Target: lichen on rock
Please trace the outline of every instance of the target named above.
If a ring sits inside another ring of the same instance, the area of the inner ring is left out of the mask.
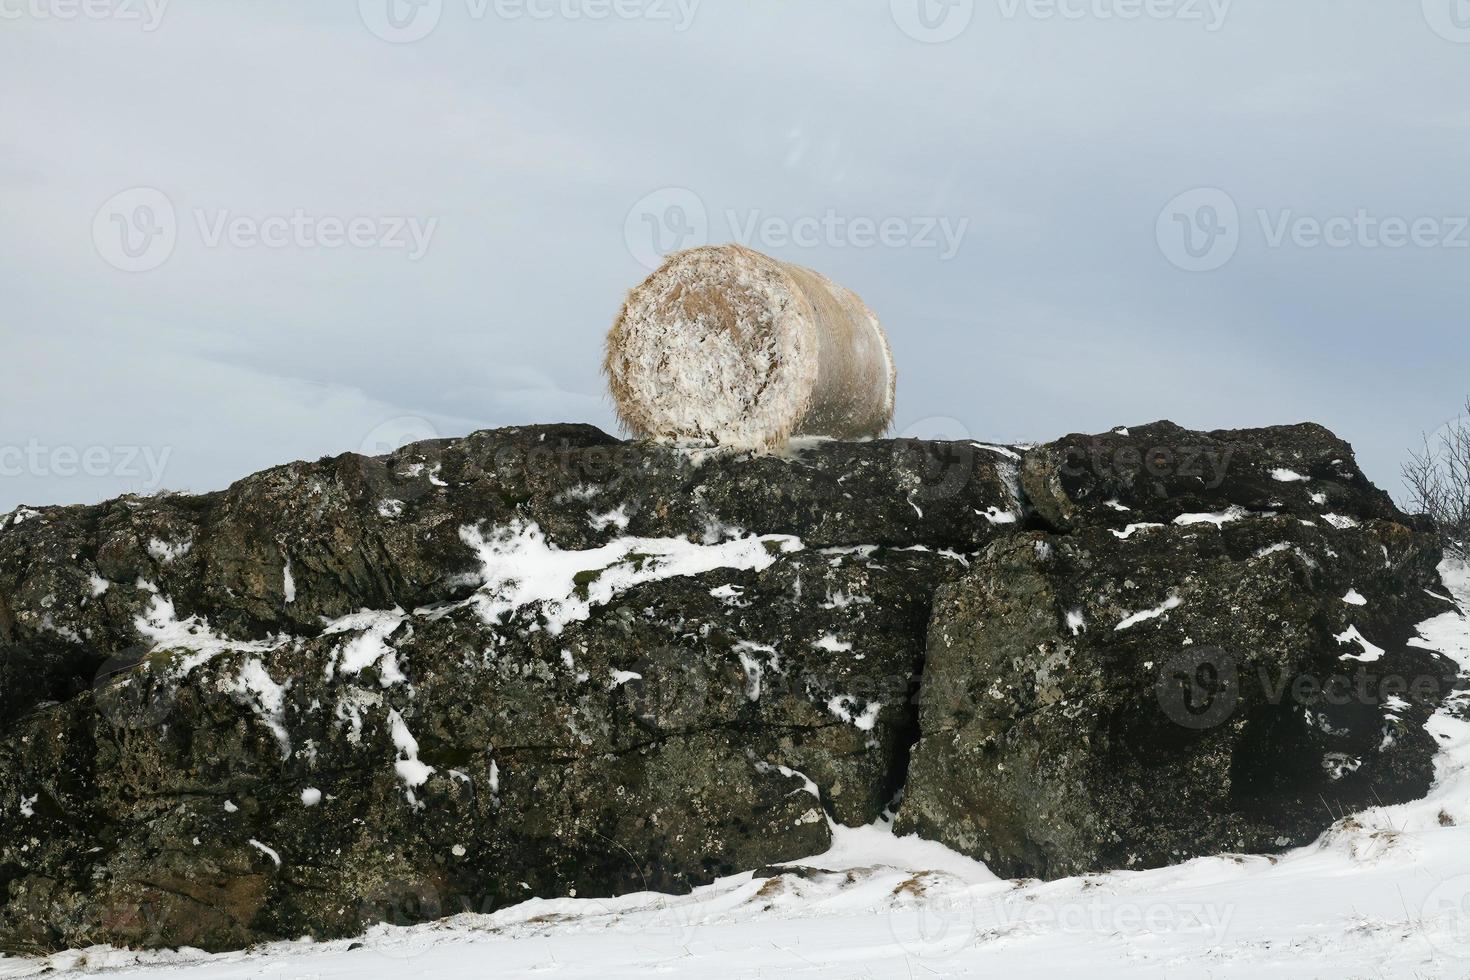
[[[1445,691],[1444,663],[1414,639],[1413,624],[1443,609],[1434,540],[1362,477],[1346,445],[1317,426],[1196,434],[1162,423],[1027,449],[925,441],[811,442],[782,455],[620,442],[588,426],[523,427],[417,444],[376,459],[351,455],[273,468],[211,495],[126,498],[90,507],[31,507],[0,521],[0,948],[25,952],[101,943],[229,949],[272,938],[352,936],[374,921],[404,922],[548,897],[675,889],[822,851],[833,823],[866,825],[897,804],[899,825],[986,860],[1000,873],[1042,875],[1166,863],[1207,851],[1278,848],[1310,838],[1345,809],[1422,794],[1435,752],[1422,724]],[[1374,680],[1342,705],[1301,689],[1302,681],[1365,670]],[[1436,680],[1441,688],[1390,688],[1389,674]]]

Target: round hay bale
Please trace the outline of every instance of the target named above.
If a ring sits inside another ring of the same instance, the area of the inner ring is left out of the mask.
[[[896,376],[890,346],[876,317],[856,294],[809,269],[778,261],[741,245],[701,247],[674,254],[629,295],[608,337],[604,367],[620,421],[638,437],[712,441],[742,448],[778,448],[795,436],[824,436],[847,439],[880,436],[892,423]]]

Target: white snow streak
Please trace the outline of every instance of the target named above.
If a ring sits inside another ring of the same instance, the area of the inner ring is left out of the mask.
[[[477,551],[482,567],[482,587],[474,599],[485,622],[501,623],[508,614],[537,603],[549,633],[559,634],[568,623],[587,619],[592,608],[608,603],[618,594],[643,583],[701,574],[720,568],[761,571],[775,562],[777,555],[803,550],[801,540],[785,535],[742,537],[713,544],[697,544],[681,538],[621,538],[599,548],[582,551],[564,551],[549,543],[537,524],[520,523],[485,533],[475,526],[461,528],[461,539]]]
[[[1114,628],[1115,632],[1129,629],[1143,622],[1159,618],[1168,612],[1182,605],[1182,600],[1176,596],[1170,596],[1163,604],[1156,608],[1132,614],[1127,617]]]

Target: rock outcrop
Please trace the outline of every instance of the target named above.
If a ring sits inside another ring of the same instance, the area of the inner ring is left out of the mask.
[[[22,508],[0,520],[0,948],[23,952],[99,943],[228,949],[271,938],[350,936],[374,921],[409,921],[549,896],[685,889],[718,876],[818,853],[830,841],[830,821],[866,825],[899,803],[897,823],[1022,876],[1157,865],[1212,850],[1273,850],[1309,839],[1347,809],[1422,795],[1431,781],[1434,747],[1422,724],[1453,683],[1443,659],[1413,643],[1413,624],[1440,611],[1435,539],[1361,476],[1346,445],[1318,426],[1201,434],[1163,424],[1029,449],[915,441],[816,442],[784,457],[623,443],[585,425],[509,429],[411,446],[378,460],[351,455],[268,470],[216,494],[123,499],[92,507]],[[1311,689],[1361,668],[1369,675],[1346,699]]]
[[[922,833],[984,860],[1000,875],[1054,877],[1117,868],[1150,867],[1221,851],[1259,852],[1308,843],[1334,818],[1370,805],[1421,796],[1431,782],[1435,745],[1423,725],[1456,681],[1448,661],[1415,643],[1417,624],[1445,610],[1435,541],[1362,476],[1345,444],[1317,426],[1202,434],[1163,423],[1099,437],[1073,437],[1026,453],[1021,479],[1042,531],[1014,535],[986,546],[962,578],[939,589],[930,634],[919,729],[898,830]]]

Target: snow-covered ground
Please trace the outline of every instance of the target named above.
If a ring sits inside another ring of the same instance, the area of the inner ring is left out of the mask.
[[[196,951],[137,953],[100,948],[32,960],[0,959],[0,979],[77,972],[206,980],[237,978],[515,977],[612,978],[663,974],[682,977],[974,977],[1365,978],[1470,978],[1470,724],[1452,717],[1453,708],[1432,719],[1431,730],[1442,743],[1437,786],[1423,802],[1372,810],[1339,822],[1315,844],[1277,858],[1227,855],[1160,870],[1112,873],[1045,883],[1000,881],[983,866],[931,842],[893,837],[884,826],[838,831],[831,852],[799,862],[803,873],[764,879],[736,875],[682,897],[641,894],[612,899],[535,900],[491,915],[468,915],[414,928],[378,927],[357,942],[283,943],[213,957]],[[1451,612],[1420,627],[1428,644],[1457,658],[1470,674],[1470,620]],[[1470,568],[1446,564],[1444,577],[1463,607],[1470,611]]]

